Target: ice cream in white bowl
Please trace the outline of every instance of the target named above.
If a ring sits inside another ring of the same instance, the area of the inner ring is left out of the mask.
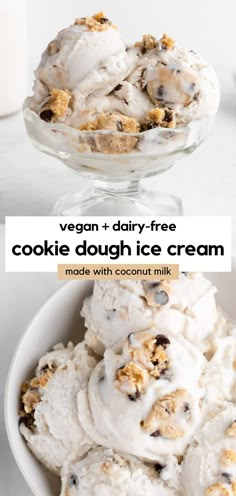
[[[85,330],[80,314],[85,297],[92,293],[92,284],[88,282],[74,281],[66,285],[55,294],[51,298],[38,313],[26,331],[19,345],[12,361],[7,383],[5,397],[5,414],[7,431],[11,447],[17,463],[21,471],[35,496],[56,496],[60,494],[60,479],[53,476],[41,465],[37,461],[27,446],[19,430],[19,392],[21,384],[28,378],[34,376],[34,371],[40,357],[44,356],[57,343],[62,342],[67,343],[70,339],[75,343],[83,339]],[[233,294],[236,281],[236,263],[231,274],[213,274],[209,276],[213,283],[218,289],[218,301],[232,318],[236,319],[236,313],[233,301]]]

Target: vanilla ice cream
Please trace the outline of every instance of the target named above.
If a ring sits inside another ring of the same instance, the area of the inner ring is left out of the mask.
[[[181,480],[182,492],[183,496],[234,496],[236,491],[236,407],[232,405],[228,405],[224,404],[224,410],[217,416],[205,424],[200,433],[196,436],[196,440],[188,450],[186,458],[183,465]]]
[[[206,381],[206,394],[205,407],[208,414],[213,414],[215,411],[220,410],[224,407],[226,401],[236,403],[236,340],[234,336],[228,336],[220,339],[216,339],[215,344],[215,352],[208,364],[205,381]]]
[[[173,455],[182,455],[201,420],[200,402],[203,395],[201,384],[201,378],[205,365],[205,360],[202,354],[191,344],[181,336],[166,335],[160,334],[157,328],[135,334],[131,333],[123,345],[123,349],[120,353],[109,350],[105,351],[104,360],[98,363],[93,372],[89,381],[88,389],[78,393],[78,400],[79,420],[90,437],[98,444],[120,450],[150,460],[163,462],[163,458]]]
[[[92,445],[92,441],[84,431],[78,419],[77,410],[77,393],[86,387],[90,374],[96,362],[89,354],[83,342],[75,347],[70,343],[66,348],[60,345],[40,359],[35,376],[32,380],[22,385],[22,410],[20,420],[20,430],[26,440],[29,447],[39,461],[53,473],[59,474],[65,459],[72,453],[79,457],[86,453]]]
[[[223,332],[224,320],[221,314],[216,307],[215,298],[216,289],[208,279],[197,273],[180,274],[179,280],[150,282],[140,281],[95,281],[92,295],[85,300],[82,311],[82,315],[85,319],[85,324],[88,330],[85,336],[86,343],[100,355],[107,348],[115,347],[120,340],[124,339],[132,332],[136,332],[147,329],[154,324],[161,330],[178,335],[182,335],[202,350],[205,351],[209,348],[211,339]]]
[[[62,472],[62,485],[61,496],[107,496],[111,495],[116,496],[142,496],[145,494],[147,496],[173,496],[177,493],[173,490],[169,489],[160,479],[157,472],[153,466],[149,466],[136,458],[131,456],[116,452],[111,449],[97,448],[90,451],[82,460],[70,459],[64,464]]]
[[[170,38],[164,35],[162,39],[158,41],[154,37],[145,35],[142,42],[136,44],[137,48],[131,48],[132,51],[136,51],[138,62],[135,68],[129,75],[128,80],[134,85],[146,91],[152,103],[159,107],[167,107],[175,111],[177,124],[182,126],[194,119],[201,118],[205,116],[215,114],[219,105],[220,91],[217,77],[212,67],[200,56],[193,51],[188,51],[180,47]]]
[[[117,281],[110,281],[100,280],[94,282],[93,294],[84,300],[81,314],[85,319],[85,324],[88,330],[85,335],[85,342],[98,354],[103,354],[106,348],[114,347],[118,343],[126,338],[130,332],[136,332],[144,330],[152,326],[153,322],[152,309],[147,306],[145,299],[145,292],[141,281],[127,281],[123,280]]]

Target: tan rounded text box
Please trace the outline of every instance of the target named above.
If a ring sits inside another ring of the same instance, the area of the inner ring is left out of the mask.
[[[175,264],[129,264],[131,265],[123,264],[103,264],[58,264],[58,280],[73,280],[77,279],[88,280],[110,280],[133,279],[143,279],[148,280],[165,279],[167,280],[179,278],[179,265]]]

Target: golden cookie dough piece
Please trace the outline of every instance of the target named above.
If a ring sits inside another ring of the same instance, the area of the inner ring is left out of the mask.
[[[136,42],[134,46],[136,47],[140,47],[141,49],[145,51],[156,48],[157,46],[157,40],[154,36],[149,34],[144,34],[142,40],[137,42]]]
[[[221,464],[227,467],[231,466],[231,465],[236,463],[236,452],[234,450],[230,449],[225,449],[223,455],[221,459]]]
[[[54,40],[50,42],[47,48],[48,54],[50,55],[54,55],[59,52],[60,48],[56,40]]]
[[[139,132],[139,124],[137,120],[133,118],[117,113],[101,113],[95,120],[86,122],[80,126],[80,130],[96,131],[97,130],[110,130],[117,131],[125,133],[130,133],[135,134]]]
[[[180,413],[190,416],[189,397],[188,392],[184,389],[179,389],[160,398],[155,402],[145,420],[141,421],[141,427],[149,433],[153,437],[163,436],[164,438],[171,439],[175,439],[183,437],[186,431],[178,426],[177,419]]]
[[[91,31],[96,31],[100,32],[105,31],[111,28],[116,29],[116,28],[112,23],[105,15],[103,11],[100,11],[100,12],[94,15],[95,16],[90,16],[76,19],[74,24],[77,25],[84,25]]]
[[[139,133],[139,124],[137,120],[120,114],[105,113],[101,113],[95,120],[89,121],[81,126],[80,125],[80,130],[90,131],[105,130],[117,131],[121,133],[134,134]],[[108,154],[119,154],[128,153],[133,150],[139,139],[135,136],[131,136],[114,134],[97,134],[94,138],[95,146],[97,151]]]
[[[169,339],[165,336],[160,334],[155,336],[147,332],[137,333],[132,340],[133,333],[128,339],[129,344],[128,345],[129,354],[134,361],[140,363],[155,379],[159,379],[161,375],[167,371],[170,366],[169,362],[168,357],[165,350],[170,344]],[[135,345],[137,341],[137,345]]]
[[[141,395],[145,393],[149,380],[149,375],[147,370],[141,366],[131,361],[117,371],[115,385],[118,390],[122,393],[128,395],[131,400],[137,400]]]
[[[175,46],[175,41],[170,37],[166,34],[165,35],[165,32],[160,40],[161,44],[165,46],[166,49],[172,50]]]
[[[205,490],[205,496],[230,496],[230,492],[225,486],[225,485],[219,482],[209,487]]]
[[[112,134],[104,135],[101,134],[94,137],[94,139],[97,151],[107,154],[123,154],[131,152],[135,147],[138,141],[138,137],[125,135],[120,135],[122,136]]]
[[[176,125],[175,111],[168,108],[167,107],[161,108],[156,107],[156,108],[150,110],[147,115],[147,118],[142,121],[141,124],[141,129],[140,127],[141,132],[145,131],[159,127],[174,129]]]
[[[65,117],[67,110],[68,110],[71,98],[70,91],[57,89],[52,89],[49,99],[41,109],[40,112],[40,118],[46,122],[56,122],[60,118]]]

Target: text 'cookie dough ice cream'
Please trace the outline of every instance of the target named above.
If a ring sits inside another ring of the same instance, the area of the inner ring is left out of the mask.
[[[34,95],[27,99],[26,106],[38,114],[41,119],[47,123],[63,123],[78,130],[84,131],[84,151],[107,153],[113,154],[128,153],[134,150],[142,151],[143,140],[139,140],[140,133],[148,132],[156,128],[169,128],[171,134],[165,135],[165,141],[173,137],[172,129],[184,126],[193,120],[215,115],[219,104],[219,84],[214,71],[204,59],[193,52],[181,48],[168,36],[164,35],[159,39],[151,35],[144,35],[142,41],[127,47],[120,34],[116,28],[102,11],[93,16],[76,19],[74,24],[58,33],[57,37],[50,42],[35,73]],[[109,139],[98,131],[111,131]]]
[[[62,472],[62,485],[61,496],[140,496],[146,495],[147,496],[174,496],[176,493],[165,485],[158,477],[155,467],[149,466],[136,458],[109,449],[101,448],[97,448],[91,450],[82,460],[70,459],[65,463]]]
[[[39,361],[35,377],[22,385],[22,409],[20,419],[20,430],[26,440],[29,447],[40,462],[55,474],[59,474],[65,459],[72,453],[80,457],[91,448],[92,442],[83,429],[78,419],[77,410],[77,392],[86,387],[90,374],[96,363],[93,357],[89,355],[84,344],[80,344],[75,347],[70,343],[66,349],[61,345],[56,346],[54,351],[48,353],[43,357]]]
[[[132,332],[137,332],[148,328],[155,324],[161,330],[183,336],[204,351],[210,346],[209,342],[210,338],[221,333],[224,321],[216,306],[215,295],[216,289],[211,282],[200,274],[190,274],[180,274],[179,280],[150,282],[140,281],[96,281],[94,285],[93,294],[85,300],[82,311],[87,329],[85,339],[89,346],[99,354],[103,353],[105,349],[116,346],[120,340],[124,339]]]
[[[89,436],[98,444],[118,449],[149,460],[162,461],[161,456],[182,455],[201,420],[200,404],[203,393],[201,385],[201,378],[205,365],[205,360],[202,354],[191,344],[181,336],[165,335],[159,333],[157,328],[135,334],[131,333],[123,345],[123,349],[120,353],[109,350],[105,351],[104,359],[95,368],[89,381],[88,391],[79,392],[78,399],[79,419]]]
[[[183,496],[234,496],[236,492],[236,406],[224,404],[224,409],[218,416],[207,422],[199,434],[194,444],[189,448],[183,467],[181,482]]]

